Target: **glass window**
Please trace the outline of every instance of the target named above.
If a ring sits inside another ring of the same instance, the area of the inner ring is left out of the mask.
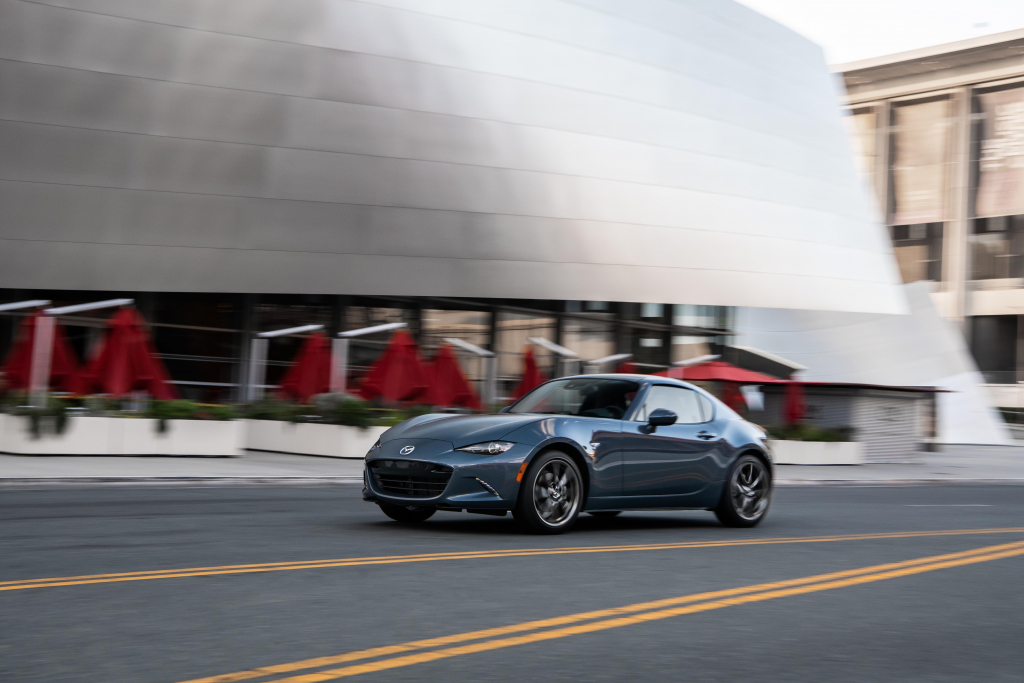
[[[546,312],[527,313],[499,310],[496,314],[494,348],[497,358],[498,389],[500,396],[509,396],[520,380],[524,366],[524,355],[530,337],[540,337],[554,342],[557,336],[556,331],[557,319]],[[558,369],[558,358],[547,349],[534,345],[532,349],[535,361],[543,373],[548,376]]]
[[[899,225],[891,227],[894,251],[904,282],[909,283],[924,280],[941,281],[943,237],[944,227],[942,223]]]
[[[708,422],[714,419],[714,409],[710,400],[703,395],[697,394],[698,397],[704,422]]]
[[[971,279],[977,280],[1024,279],[1024,215],[973,219],[973,234],[970,239],[971,257]]]
[[[566,318],[563,323],[562,345],[577,353],[580,358],[587,359],[601,358],[613,355],[615,351],[615,329],[611,321],[576,318]]]
[[[487,346],[489,338],[490,314],[485,311],[462,310],[422,309],[420,339],[421,357],[425,360],[432,358],[446,338],[456,338],[483,348]],[[476,392],[484,394],[488,359],[455,347],[455,352],[461,368],[468,379],[475,384]]]
[[[514,413],[529,413],[554,414],[619,419],[624,416],[639,389],[639,383],[625,380],[598,378],[575,378],[550,382],[534,389],[507,412]]]
[[[661,385],[654,385],[649,390],[647,396],[636,417],[636,421],[646,422],[651,412],[657,409],[665,409],[677,414],[677,424],[694,424],[704,422],[697,392],[680,387]]]
[[[720,306],[688,305],[674,305],[672,324],[682,327],[701,328],[708,330],[729,330],[732,308]],[[671,348],[670,363],[713,354],[712,345],[728,343],[725,335],[686,335],[674,334],[671,339]]]

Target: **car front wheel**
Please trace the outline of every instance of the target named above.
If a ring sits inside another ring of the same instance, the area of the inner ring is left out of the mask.
[[[772,489],[771,475],[766,464],[757,457],[750,455],[742,455],[733,465],[726,480],[720,501],[715,513],[721,524],[732,527],[752,527],[760,523],[766,514],[770,504]]]
[[[530,466],[525,474],[514,514],[517,520],[534,533],[557,534],[567,531],[575,522],[579,514],[583,498],[583,483],[579,470],[570,457],[559,451],[549,451],[538,456]]]

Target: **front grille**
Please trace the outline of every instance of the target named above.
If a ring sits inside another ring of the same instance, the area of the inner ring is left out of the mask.
[[[432,498],[441,495],[445,489],[453,471],[451,467],[424,462],[401,460],[377,460],[368,463],[368,469],[372,473],[375,485],[383,492],[409,498]]]

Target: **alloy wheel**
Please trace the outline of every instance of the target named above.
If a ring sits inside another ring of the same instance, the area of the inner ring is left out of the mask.
[[[749,521],[758,519],[765,511],[769,502],[770,483],[767,471],[763,464],[757,460],[752,459],[742,464],[734,473],[732,480],[730,493],[735,511],[743,519]]]
[[[533,490],[534,506],[541,520],[550,527],[557,527],[572,519],[580,500],[580,483],[574,468],[566,460],[555,458],[544,464],[535,480]]]

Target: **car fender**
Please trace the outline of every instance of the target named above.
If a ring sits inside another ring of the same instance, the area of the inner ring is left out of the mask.
[[[723,478],[725,473],[740,456],[746,453],[754,452],[765,461],[769,469],[769,473],[774,480],[774,465],[770,450],[767,444],[766,435],[756,426],[748,422],[740,420],[729,420],[727,425],[723,431],[723,441],[729,445],[729,456],[724,463]]]
[[[593,475],[589,461],[585,456],[585,451],[579,443],[571,439],[558,436],[545,439],[533,447],[520,466],[524,473],[529,464],[541,453],[552,448],[565,452],[573,458],[584,479],[584,496],[583,503],[585,504],[589,494],[589,483]],[[522,486],[522,481],[516,493],[516,501]]]

